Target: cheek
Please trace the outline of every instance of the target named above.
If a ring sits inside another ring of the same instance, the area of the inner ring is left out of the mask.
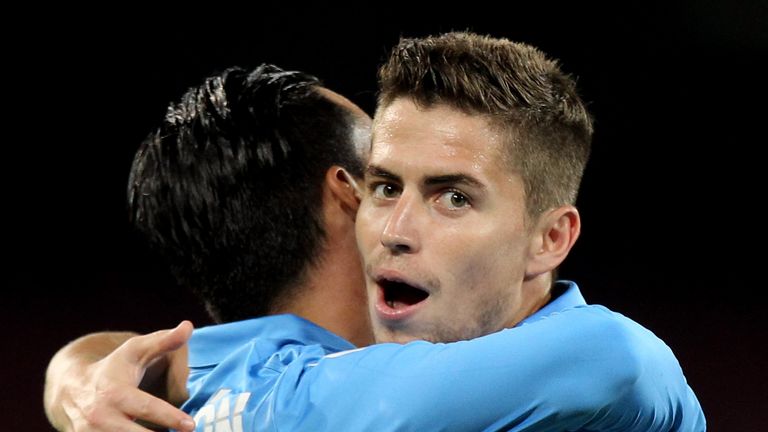
[[[435,260],[431,263],[440,265],[429,266],[434,270],[438,268],[443,272],[444,281],[456,290],[455,296],[460,296],[464,294],[473,295],[487,283],[491,270],[497,268],[496,262],[498,262],[496,246],[490,247],[486,239],[475,236],[462,236],[460,232],[446,232],[437,243],[435,250]]]
[[[377,231],[376,221],[380,218],[376,218],[375,211],[376,209],[368,205],[363,200],[357,214],[355,228],[358,248],[364,256],[378,243],[379,234]]]
[[[512,284],[514,279],[518,279],[523,272],[522,253],[523,240],[517,237],[509,236],[499,236],[497,231],[497,235],[489,235],[469,240],[465,240],[456,253],[456,259],[453,264],[455,269],[460,270],[456,275],[458,286],[485,291],[489,291],[500,285]]]

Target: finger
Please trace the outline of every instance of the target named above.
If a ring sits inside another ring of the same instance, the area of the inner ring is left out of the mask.
[[[83,421],[74,422],[74,424],[71,429],[64,429],[68,432],[150,432],[154,432],[150,429],[146,428],[130,419],[116,416],[116,417],[107,419],[101,424],[97,425]]]
[[[152,432],[152,431],[134,422],[133,419],[124,413],[109,407],[99,406],[84,410],[66,403],[62,405],[67,414],[67,424],[57,429],[64,432]]]
[[[191,336],[193,328],[191,322],[187,321],[182,321],[176,328],[167,330],[161,330],[145,335],[134,337],[128,340],[118,348],[128,361],[142,367],[146,367],[156,359],[161,356],[179,348],[187,342]]]
[[[184,320],[175,328],[171,330],[166,336],[162,338],[162,343],[166,344],[165,349],[167,351],[171,351],[177,349],[189,341],[192,334],[193,326],[191,322],[187,320]]]
[[[126,388],[121,391],[119,396],[116,396],[115,405],[115,409],[132,418],[148,422],[162,427],[174,429],[181,431],[194,431],[194,423],[192,417],[169,403],[161,399],[134,388]]]

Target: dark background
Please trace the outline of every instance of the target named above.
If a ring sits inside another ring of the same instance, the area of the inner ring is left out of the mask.
[[[525,6],[504,4],[505,11],[476,4],[425,6],[381,4],[333,10],[326,7],[226,11],[202,6],[163,17],[153,10],[52,10],[9,13],[5,20],[21,26],[3,30],[4,60],[2,166],[3,245],[6,269],[2,274],[2,326],[10,336],[3,353],[1,407],[11,421],[8,430],[48,430],[40,403],[46,361],[66,342],[89,331],[130,329],[143,332],[171,326],[188,317],[200,326],[209,322],[190,294],[177,287],[129,227],[124,206],[127,177],[135,147],[162,118],[167,104],[206,76],[232,65],[251,67],[265,61],[312,73],[371,113],[375,102],[375,70],[398,38],[463,28],[530,43],[561,60],[564,69],[578,77],[579,85],[597,120],[593,154],[578,201],[584,224],[582,236],[561,274],[579,282],[589,302],[604,304],[635,319],[665,340],[677,355],[707,414],[710,430],[764,430],[768,425],[768,379],[765,342],[768,328],[758,295],[762,290],[766,237],[763,151],[765,136],[768,7],[762,2],[720,0],[637,6]]]

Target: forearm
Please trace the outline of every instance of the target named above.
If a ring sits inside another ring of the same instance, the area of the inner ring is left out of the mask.
[[[317,412],[317,423],[340,427],[354,421],[353,430],[385,430],[389,428],[471,430],[657,430],[656,426],[679,420],[679,414],[668,407],[682,407],[685,416],[699,417],[700,411],[695,399],[688,404],[687,387],[674,359],[651,334],[601,309],[577,308],[555,314],[543,320],[476,339],[453,344],[427,344],[418,342],[402,346],[390,344],[376,345],[344,355],[327,356],[300,376],[313,384],[303,386],[287,381],[286,385],[300,389],[295,401],[310,400],[314,409],[303,417],[309,422]],[[365,416],[349,419],[349,412],[366,412]],[[398,423],[393,423],[391,413],[398,413]]]
[[[46,415],[53,426],[59,430],[65,430],[70,418],[65,414],[65,408],[62,404],[62,396],[68,379],[78,379],[85,374],[85,368],[106,357],[127,340],[138,334],[130,332],[103,332],[86,335],[71,342],[58,351],[51,360],[46,371],[44,398],[44,406]]]

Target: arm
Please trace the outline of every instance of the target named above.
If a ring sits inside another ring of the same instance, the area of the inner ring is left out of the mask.
[[[533,323],[470,341],[447,344],[413,343],[401,346],[391,344],[377,345],[347,354],[327,356],[305,372],[304,383],[285,382],[286,386],[297,385],[297,395],[289,403],[305,403],[312,407],[300,421],[324,425],[328,431],[341,427],[351,430],[610,430],[641,431],[704,430],[704,420],[698,402],[688,386],[676,360],[665,344],[640,326],[603,309],[589,307],[565,311]]]
[[[47,370],[44,400],[45,410],[49,420],[56,429],[69,432],[122,430],[131,431],[149,431],[132,421],[137,418],[165,427],[177,428],[182,431],[192,431],[194,426],[190,417],[170,404],[139,389],[139,384],[149,386],[173,402],[180,403],[186,396],[186,343],[191,334],[192,324],[184,321],[176,329],[159,331],[145,336],[137,336],[132,333],[107,332],[88,335],[71,342],[54,355]]]

